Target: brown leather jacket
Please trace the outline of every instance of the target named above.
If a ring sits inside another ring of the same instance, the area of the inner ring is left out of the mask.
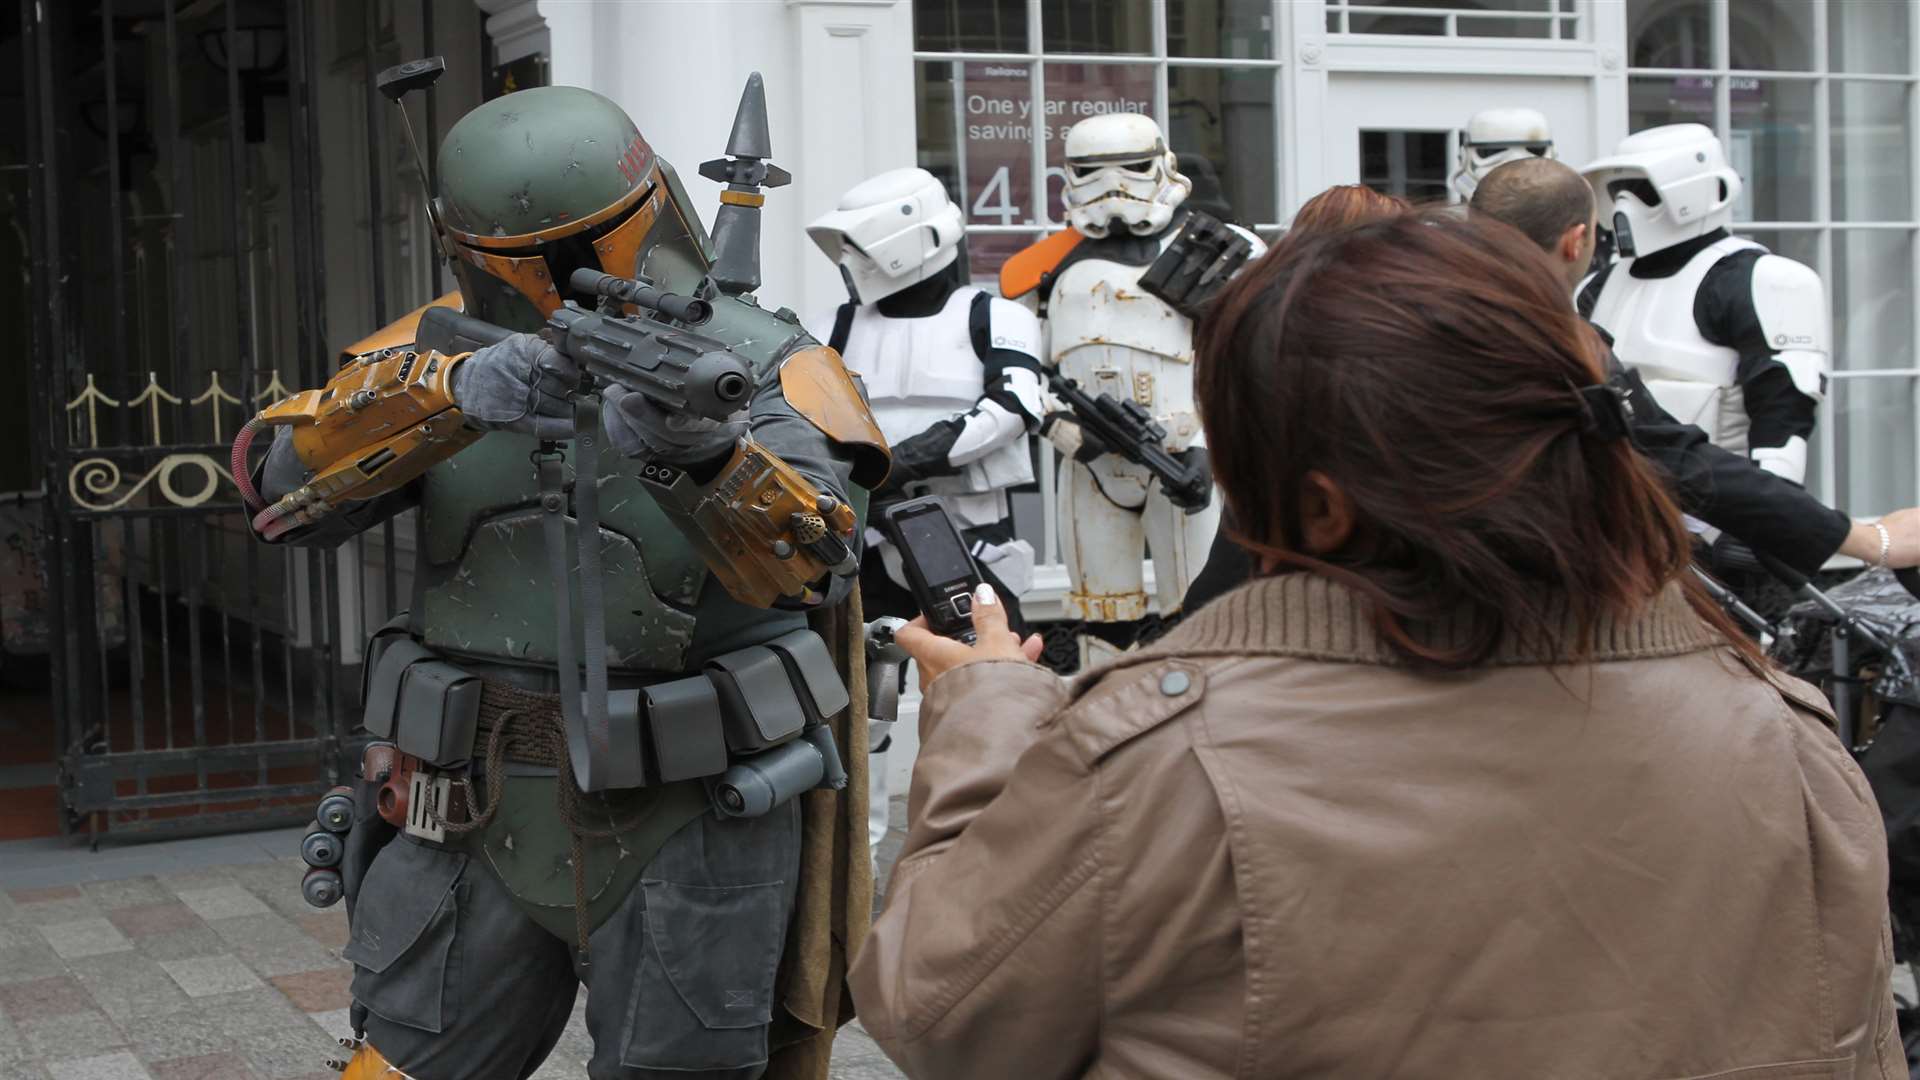
[[[1413,675],[1384,648],[1356,594],[1298,573],[1257,581],[1200,610],[1159,644],[1073,684],[1033,666],[999,661],[959,668],[934,683],[921,715],[923,744],[911,790],[911,828],[884,910],[850,973],[858,1010],[871,1034],[913,1078],[1218,1077],[1829,1078],[1906,1077],[1892,1011],[1883,828],[1864,779],[1824,724],[1826,705],[1809,686],[1753,673],[1670,590],[1639,617],[1602,625],[1590,664],[1545,666],[1552,658],[1510,641],[1489,665],[1457,678]]]

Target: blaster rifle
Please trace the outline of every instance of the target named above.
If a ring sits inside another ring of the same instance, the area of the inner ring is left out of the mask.
[[[1106,392],[1090,396],[1075,380],[1051,368],[1046,373],[1054,394],[1065,404],[1082,431],[1083,454],[1112,453],[1145,468],[1158,478],[1170,501],[1191,514],[1205,509],[1211,500],[1211,476],[1201,462],[1183,462],[1165,449],[1166,431],[1139,402],[1129,399],[1123,401]]]
[[[711,318],[711,306],[703,299],[660,291],[648,283],[581,268],[569,282],[576,289],[603,297],[603,310],[587,311],[571,301],[551,316],[543,336],[597,382],[614,384],[644,395],[665,410],[722,421],[744,408],[754,384],[748,364],[721,342],[688,329],[686,324],[699,325]],[[434,307],[422,315],[417,342],[444,354],[457,354],[500,341],[512,332],[445,307]],[[628,315],[619,307],[628,303],[644,310],[642,314]]]

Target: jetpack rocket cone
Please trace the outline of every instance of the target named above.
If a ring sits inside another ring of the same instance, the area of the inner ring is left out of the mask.
[[[790,184],[791,175],[766,160],[771,154],[764,85],[760,72],[750,74],[738,106],[725,156],[700,164],[699,175],[725,184],[712,235],[716,258],[710,277],[723,292],[736,295],[752,292],[760,286],[760,212],[766,198],[762,189]]]

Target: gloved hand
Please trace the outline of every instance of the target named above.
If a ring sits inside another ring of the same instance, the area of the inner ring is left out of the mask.
[[[453,397],[471,427],[487,431],[505,431],[530,434],[544,440],[565,440],[573,437],[573,407],[567,395],[578,382],[577,368],[571,361],[536,335],[521,333],[475,351],[455,369],[451,385]]]
[[[695,415],[668,413],[645,396],[614,384],[602,387],[602,426],[612,447],[630,458],[653,460],[685,467],[709,462],[730,452],[747,429],[744,411],[722,423]]]

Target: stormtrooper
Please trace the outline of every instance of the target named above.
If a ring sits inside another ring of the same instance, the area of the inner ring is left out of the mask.
[[[1015,629],[1020,627],[1018,597],[1032,584],[1033,548],[1012,535],[1007,488],[1033,481],[1031,436],[1042,416],[1039,322],[1028,309],[965,283],[962,215],[938,180],[923,168],[902,168],[880,174],[849,189],[836,208],[808,226],[809,236],[840,269],[850,299],[810,324],[864,382],[874,417],[893,452],[893,472],[874,496],[873,515],[899,499],[931,494],[940,497],[968,540],[983,575],[1004,599]],[[860,575],[866,616],[912,616],[918,613],[895,548],[871,528]],[[869,825],[875,850],[889,827],[885,753],[890,741],[885,721],[872,724]]]
[[[1083,664],[1103,648],[1095,637],[1104,623],[1110,635],[1149,614],[1142,559],[1151,554],[1160,614],[1174,615],[1218,528],[1221,503],[1213,496],[1192,390],[1193,318],[1239,266],[1265,249],[1252,234],[1181,206],[1192,188],[1154,120],[1138,114],[1116,113],[1084,119],[1066,132],[1064,207],[1070,227],[1009,258],[1000,275],[1002,295],[1026,304],[1045,321],[1049,377],[1066,408],[1054,409],[1044,430],[1066,457],[1059,484],[1058,519],[1070,588],[1062,604],[1068,617],[1092,624],[1082,643]]]
[[[1579,310],[1610,335],[1623,362],[1640,373],[1655,400],[1681,421],[1699,426],[1718,445],[1749,456],[1759,466],[1794,483],[1804,483],[1809,439],[1828,377],[1830,330],[1822,283],[1814,270],[1727,231],[1742,184],[1711,129],[1695,123],[1652,128],[1626,137],[1614,153],[1582,169],[1601,206],[1610,208],[1619,258],[1590,278],[1579,291]]]
[[[1558,158],[1546,116],[1536,109],[1513,107],[1482,109],[1470,118],[1460,143],[1457,166],[1450,183],[1463,203],[1470,200],[1479,181],[1499,165],[1529,157]]]

